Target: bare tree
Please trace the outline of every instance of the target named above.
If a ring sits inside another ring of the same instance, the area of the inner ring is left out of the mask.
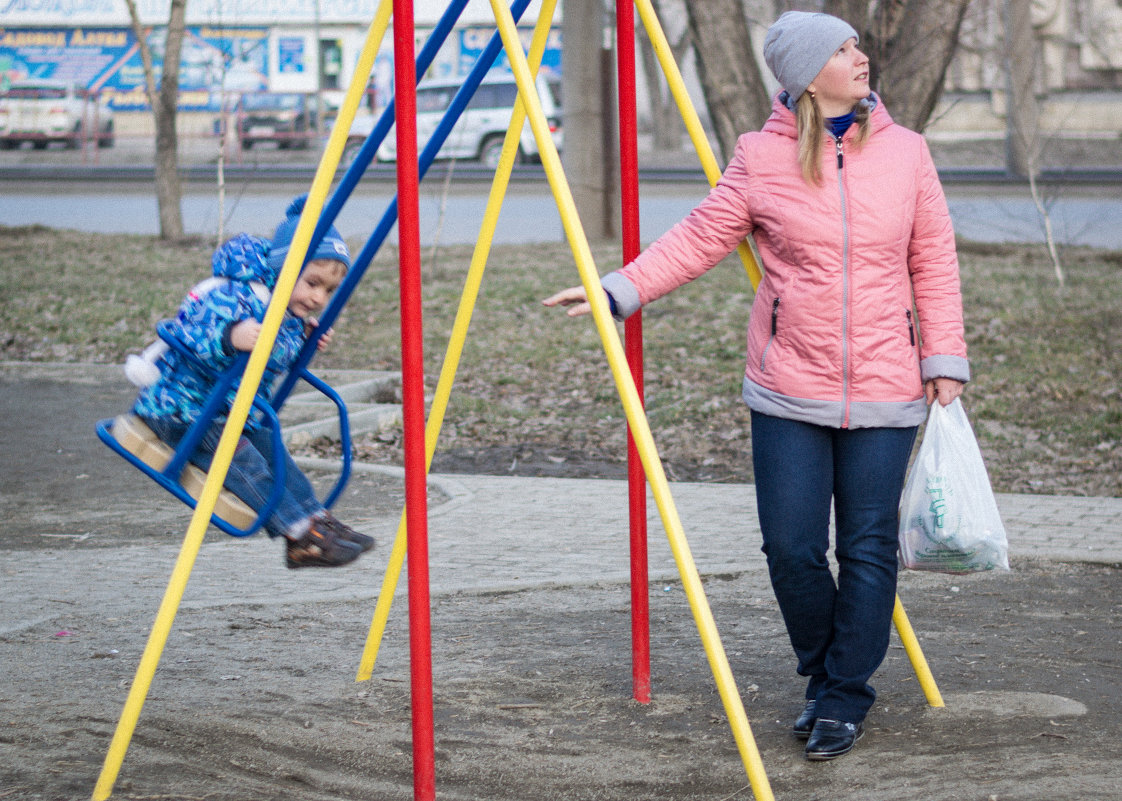
[[[747,19],[741,0],[694,0],[686,3],[690,32],[697,61],[699,76],[710,118],[724,160],[731,156],[737,139],[745,131],[758,129],[766,119],[769,105],[768,94],[753,52]]]
[[[181,203],[182,192],[178,166],[178,147],[176,121],[179,90],[178,74],[182,44],[185,31],[185,12],[186,0],[171,0],[165,41],[163,65],[158,88],[152,56],[147,40],[146,32],[140,20],[135,0],[125,0],[129,13],[133,31],[138,41],[144,72],[147,97],[153,112],[156,132],[155,183],[160,224],[160,237],[165,240],[177,241],[184,237]]]
[[[891,110],[894,120],[904,126],[920,132],[924,129],[941,95],[945,75],[954,53],[960,28],[970,0],[940,0],[936,2],[913,0],[891,0],[875,4],[872,13],[859,20],[851,17],[850,21],[860,30],[864,21],[863,43],[871,63],[871,84]],[[827,11],[838,15],[853,14],[861,3],[828,1],[824,4]]]
[[[655,150],[674,150],[681,148],[684,130],[676,104],[670,95],[669,88],[646,30],[642,25],[637,25],[637,34],[641,67],[648,91]],[[689,28],[685,27],[676,40],[671,40],[669,32],[665,30],[667,11],[665,2],[654,0],[652,5],[663,25],[673,59],[680,64],[692,45]]]
[[[1006,83],[1006,165],[1009,172],[1028,181],[1031,196],[1044,225],[1046,244],[1058,283],[1063,287],[1065,277],[1055,242],[1050,215],[1037,180],[1039,170],[1042,141],[1040,126],[1040,105],[1037,93],[1037,82],[1039,77],[1038,44],[1033,28],[1031,3],[1026,0],[1003,0],[1002,7],[1004,38],[1003,64]]]

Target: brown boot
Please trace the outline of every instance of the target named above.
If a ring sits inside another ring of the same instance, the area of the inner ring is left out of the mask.
[[[325,510],[316,520],[321,523],[339,539],[358,546],[363,553],[373,549],[376,544],[375,539],[359,532],[342,523],[329,512]]]
[[[339,537],[319,520],[313,520],[309,530],[297,540],[286,539],[286,566],[290,569],[305,567],[333,567],[345,565],[357,559],[363,551],[360,547]]]

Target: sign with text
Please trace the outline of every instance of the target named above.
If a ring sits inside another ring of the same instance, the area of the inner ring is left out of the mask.
[[[460,55],[459,74],[463,76],[468,74],[482,53],[496,29],[492,27],[473,27],[460,30]],[[553,27],[548,34],[540,72],[547,77],[559,77],[561,73],[562,36],[560,27]],[[494,63],[494,69],[510,72],[509,61],[503,49]],[[524,50],[528,51],[531,43],[533,31],[527,28],[518,28]]]
[[[113,108],[121,110],[148,108],[139,44],[130,28],[0,28],[0,86],[22,79],[47,79],[63,81],[104,93]],[[223,86],[227,92],[261,91],[267,88],[267,53],[268,31],[264,28],[222,28],[207,26],[194,26],[187,29],[180,60],[180,108],[186,110],[219,110]],[[149,32],[147,40],[157,76],[162,74],[167,29],[160,27]]]
[[[190,0],[185,8],[187,25],[226,24],[238,26],[283,23],[311,24],[316,18],[325,23],[354,23],[366,27],[374,17],[380,0]],[[7,25],[89,25],[118,26],[130,19],[125,0],[0,0],[0,19]],[[169,16],[170,0],[137,0],[136,4],[141,23],[148,25],[165,25]],[[446,10],[449,0],[414,0],[414,19],[419,27],[431,26]],[[470,0],[460,17],[460,24],[469,25],[493,24],[494,16],[488,0]],[[522,21],[534,21],[540,12],[540,0],[531,0]]]

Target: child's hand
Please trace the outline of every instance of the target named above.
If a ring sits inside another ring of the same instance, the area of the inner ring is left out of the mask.
[[[254,347],[261,332],[262,324],[254,319],[246,319],[235,324],[230,330],[230,343],[237,351],[251,351]]]
[[[330,327],[320,338],[317,343],[317,350],[320,351],[326,350],[332,340],[334,329]],[[314,330],[318,327],[318,319],[313,317],[309,317],[306,322],[305,329],[305,336],[310,336]]]

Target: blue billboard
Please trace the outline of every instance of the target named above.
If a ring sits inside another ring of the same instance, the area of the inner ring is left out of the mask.
[[[112,107],[119,110],[148,109],[143,67],[139,45],[130,28],[0,28],[0,88],[14,81],[29,78],[59,80],[74,83],[107,96]],[[223,87],[228,92],[260,91],[267,88],[267,28],[230,28],[210,26],[191,26],[186,31],[180,61],[180,110],[220,110]],[[156,75],[162,74],[167,29],[161,27],[148,30],[147,39]]]
[[[464,29],[460,32],[459,65],[459,76],[467,76],[495,32],[495,27],[473,27]],[[555,27],[548,32],[541,68],[541,74],[548,78],[558,78],[561,74],[561,28]],[[510,72],[509,60],[504,49],[500,53],[494,64],[494,69]],[[524,51],[529,51],[533,33],[532,29],[518,28]]]

